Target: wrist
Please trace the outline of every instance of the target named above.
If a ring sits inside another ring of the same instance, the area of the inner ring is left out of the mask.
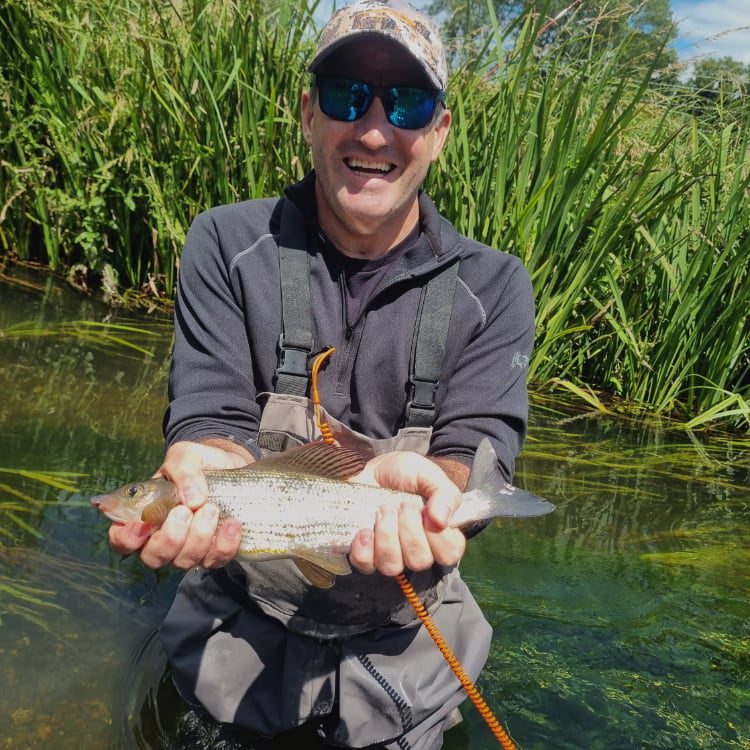
[[[467,485],[470,472],[470,467],[455,459],[441,457],[427,456],[431,461],[439,466],[450,480],[463,492]]]
[[[239,443],[229,438],[223,438],[215,437],[213,438],[205,438],[198,441],[202,444],[221,450],[228,454],[234,464],[232,468],[240,468],[255,461],[255,456],[245,447]]]

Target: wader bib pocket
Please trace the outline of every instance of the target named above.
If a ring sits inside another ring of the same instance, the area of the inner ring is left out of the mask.
[[[316,423],[313,405],[309,398],[288,394],[262,393],[257,397],[262,409],[262,414],[257,442],[263,453],[287,450],[299,444],[321,439],[322,435]],[[433,427],[402,427],[394,437],[373,439],[351,429],[330,415],[321,407],[322,418],[331,426],[334,437],[340,445],[359,452],[367,461],[376,455],[397,450],[412,451],[425,456],[428,451]]]

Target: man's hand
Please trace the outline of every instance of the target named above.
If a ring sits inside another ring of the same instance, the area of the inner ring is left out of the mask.
[[[157,568],[170,563],[179,568],[186,569],[199,565],[206,568],[224,566],[237,553],[241,538],[241,524],[236,520],[228,519],[219,524],[219,514],[215,505],[206,503],[207,487],[204,473],[206,469],[238,468],[253,461],[252,455],[231,441],[212,439],[202,443],[184,441],[175,443],[168,449],[163,463],[154,476],[169,479],[175,484],[180,504],[171,510],[163,525],[155,531],[147,524],[139,522],[113,523],[109,530],[109,540],[113,549],[122,554],[129,554],[139,550],[141,558],[148,567]]]
[[[415,571],[429,569],[435,562],[445,565],[455,565],[465,553],[466,539],[460,530],[447,527],[451,516],[461,502],[461,492],[436,462],[412,452],[393,452],[374,457],[352,481],[413,493],[424,498],[424,503],[418,497],[398,508],[383,506],[377,512],[374,529],[363,529],[355,536],[350,555],[350,562],[363,573],[371,573],[377,570],[385,576],[395,576],[406,568]]]

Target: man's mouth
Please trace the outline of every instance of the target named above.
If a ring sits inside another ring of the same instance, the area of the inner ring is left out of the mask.
[[[395,165],[384,161],[373,161],[354,158],[345,158],[344,162],[350,170],[360,174],[372,176],[384,176],[395,169]]]

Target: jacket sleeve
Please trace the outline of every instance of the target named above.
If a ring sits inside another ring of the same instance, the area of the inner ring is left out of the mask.
[[[430,453],[470,463],[477,446],[483,437],[489,437],[497,454],[501,471],[508,481],[512,480],[516,457],[522,446],[526,434],[528,418],[528,399],[526,381],[533,346],[535,317],[533,293],[530,279],[519,259],[506,255],[509,265],[499,277],[496,273],[486,275],[484,279],[475,279],[476,285],[474,291],[460,279],[458,293],[469,297],[480,316],[480,323],[475,333],[470,336],[461,350],[452,373],[442,385],[444,389],[435,422]]]
[[[253,366],[244,315],[231,283],[228,259],[223,255],[219,236],[210,211],[197,216],[189,231],[180,264],[175,309],[175,341],[169,377],[169,406],[165,415],[163,427],[167,445],[182,440],[198,441],[205,438],[216,437],[234,440],[258,456],[256,442],[260,411],[255,399],[256,389],[253,380]]]

